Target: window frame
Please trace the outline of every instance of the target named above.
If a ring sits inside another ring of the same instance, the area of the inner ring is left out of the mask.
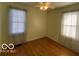
[[[26,13],[27,15],[27,10],[25,9],[20,8],[16,7],[10,6],[8,7],[9,9],[9,34],[14,36],[18,35],[22,35],[26,33],[26,22],[27,24],[26,20],[27,18],[25,17],[27,17]],[[24,32],[20,33],[18,33],[12,34],[11,31],[11,25],[10,24],[12,23],[10,19],[10,11],[11,9],[20,10],[24,11],[25,12],[25,16],[24,25]]]
[[[77,22],[76,25],[64,25],[63,21],[64,23],[64,14],[67,13],[78,12],[79,15],[79,11],[79,10],[73,10],[71,11],[67,11],[62,14],[62,18],[61,25],[61,35],[62,35],[67,38],[75,39],[76,39],[76,37],[74,38],[72,36],[70,37],[65,34],[63,34],[64,29],[63,31],[64,28],[62,27],[74,27],[76,29],[75,33],[75,37],[76,35],[77,27]],[[79,18],[78,16],[79,16],[78,14],[77,17],[78,18]],[[78,21],[78,19],[76,20]]]

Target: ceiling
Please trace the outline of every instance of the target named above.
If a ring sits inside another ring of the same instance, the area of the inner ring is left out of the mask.
[[[49,2],[49,8],[53,9],[66,6],[69,5],[76,3],[77,2]],[[35,7],[35,6],[39,5],[39,2],[23,2],[23,3],[28,5],[31,6]]]

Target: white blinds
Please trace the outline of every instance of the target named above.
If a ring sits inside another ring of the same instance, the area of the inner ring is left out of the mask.
[[[78,32],[79,28],[78,23],[79,23],[78,18],[79,20],[78,15],[79,17],[79,12],[77,10],[76,12],[72,12],[64,13],[63,17],[62,28],[62,33],[64,36],[69,37],[75,39],[79,39],[77,38],[79,35],[79,30]]]
[[[10,33],[15,34],[23,33],[25,28],[24,29],[25,17],[25,11],[17,9],[10,9]]]

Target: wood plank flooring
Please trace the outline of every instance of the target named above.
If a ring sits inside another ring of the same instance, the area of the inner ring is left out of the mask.
[[[2,53],[2,55],[10,55],[23,56],[75,56],[79,55],[78,53],[74,52],[71,50],[67,48],[66,48],[52,40],[48,38],[40,38],[42,39],[38,39],[27,43],[25,43],[17,47],[15,47],[15,53],[11,54],[13,53]]]

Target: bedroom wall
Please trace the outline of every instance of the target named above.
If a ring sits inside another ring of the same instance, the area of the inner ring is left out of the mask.
[[[68,38],[61,35],[61,25],[62,19],[63,11],[67,11],[79,9],[79,4],[74,4],[72,5],[66,6],[61,8],[57,8],[57,9],[47,11],[47,36],[52,39],[67,47],[68,48],[72,49],[76,51],[79,51],[79,40],[73,39]]]
[[[8,25],[7,20],[7,16],[8,18],[7,13],[7,7],[4,7],[6,6],[2,3],[0,3],[0,47],[1,49],[1,44],[5,42],[8,42],[7,38],[8,40],[8,36],[7,33],[8,35],[7,30],[8,32],[7,27],[7,23]]]
[[[0,3],[0,17],[3,19],[0,19],[1,23],[0,24],[1,24],[1,28],[0,29],[2,29],[2,31],[0,31],[1,36],[0,34],[0,40],[1,44],[4,43],[8,43],[6,44],[13,42],[11,43],[18,44],[24,42],[33,40],[39,38],[45,37],[46,33],[46,25],[45,16],[45,12],[40,11],[38,8],[35,8],[25,4],[19,3]],[[26,19],[26,31],[25,35],[26,34],[24,39],[24,36],[20,36],[16,38],[12,37],[9,33],[9,15],[8,17],[9,11],[9,6],[16,7],[27,10],[26,14],[27,12]]]

